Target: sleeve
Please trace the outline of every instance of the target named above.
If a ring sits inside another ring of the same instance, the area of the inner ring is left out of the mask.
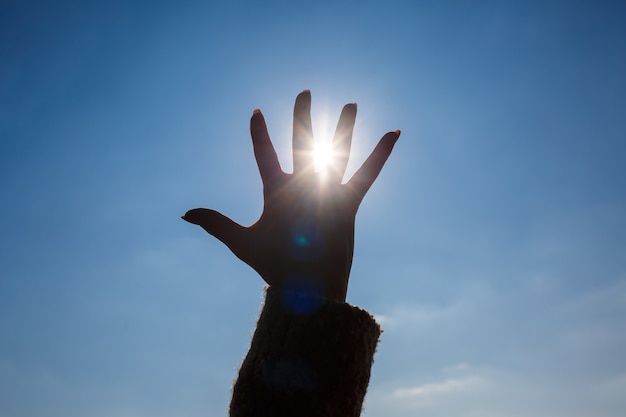
[[[379,326],[371,315],[363,310],[348,304],[320,299],[269,287],[266,292],[266,299],[247,355],[244,360],[234,386],[230,410],[230,417],[336,417],[359,417],[369,381],[373,358],[381,331]]]

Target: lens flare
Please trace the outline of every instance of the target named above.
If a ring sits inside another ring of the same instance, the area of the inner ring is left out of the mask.
[[[309,314],[316,310],[323,302],[324,286],[322,277],[309,274],[299,274],[288,277],[282,284],[282,297],[284,305],[297,314]]]

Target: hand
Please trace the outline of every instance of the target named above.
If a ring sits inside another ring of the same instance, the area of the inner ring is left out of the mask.
[[[364,196],[380,172],[399,136],[401,131],[390,132],[384,135],[366,161],[346,184],[341,183],[348,162],[356,113],[356,104],[348,104],[343,108],[333,141],[334,157],[326,172],[314,173],[313,147],[314,141],[310,117],[311,100],[310,91],[304,90],[296,99],[294,110],[293,139],[293,174],[283,173],[268,133],[263,115],[259,110],[255,110],[251,119],[251,133],[255,155],[263,184],[264,206],[263,213],[256,223],[248,227],[241,226],[217,211],[201,208],[190,210],[183,217],[185,221],[198,225],[227,245],[236,256],[256,270],[270,286],[279,286],[307,292],[341,302],[345,301],[354,248],[354,226],[357,210]]]

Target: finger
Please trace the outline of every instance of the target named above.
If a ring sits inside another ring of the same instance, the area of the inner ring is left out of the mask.
[[[229,218],[216,211],[202,208],[189,210],[181,219],[188,221],[187,222],[201,226],[205,231],[214,236],[222,242],[240,259],[245,261],[248,256],[246,233],[248,229],[233,221]]]
[[[264,186],[270,183],[273,178],[282,173],[276,152],[269,136],[264,118],[260,110],[255,109],[250,124],[251,134],[255,156],[259,170]]]
[[[313,154],[313,147],[314,143],[311,120],[311,96],[309,90],[305,90],[297,96],[294,108],[293,133],[293,160],[294,174],[308,174],[312,173],[314,169]]]
[[[340,183],[345,173],[349,157],[357,109],[356,103],[344,105],[335,133],[332,146],[333,152],[333,161],[330,167],[329,176],[332,181]]]
[[[375,148],[367,159],[349,181],[346,185],[352,190],[359,204],[381,171],[393,148],[400,135],[400,131],[398,131],[388,133],[383,136]]]

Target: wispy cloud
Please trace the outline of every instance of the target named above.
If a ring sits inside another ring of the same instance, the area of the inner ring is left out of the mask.
[[[480,280],[467,283],[461,292],[454,297],[443,302],[420,302],[400,303],[388,306],[374,317],[388,328],[402,328],[406,326],[428,327],[434,325],[451,324],[472,318],[481,313],[486,309],[493,308],[494,303],[498,303],[498,296],[492,287]]]
[[[478,372],[465,363],[461,363],[455,366],[447,367],[440,372],[448,373],[452,372],[455,375],[439,376],[433,375],[422,384],[412,384],[410,379],[398,380],[392,385],[374,387],[368,395],[365,415],[372,416],[383,414],[397,416],[414,414],[416,410],[433,416],[448,415],[452,413],[456,415],[463,415],[474,407],[477,398],[484,398],[487,393],[492,392],[493,385],[491,377]],[[465,409],[459,409],[457,404],[465,404]]]
[[[593,398],[605,404],[610,404],[619,405],[623,410],[626,405],[626,398],[623,396],[626,391],[626,372],[606,379],[593,385],[592,390],[591,390]]]
[[[426,397],[455,391],[459,391],[478,386],[484,382],[483,378],[476,376],[470,376],[458,379],[450,379],[440,382],[435,382],[409,387],[405,387],[397,389],[392,392],[391,396],[395,398],[405,398]]]
[[[469,307],[460,305],[450,305],[443,307],[420,306],[408,307],[399,307],[390,315],[386,317],[387,324],[400,326],[405,325],[429,325],[453,320]]]
[[[466,371],[470,369],[470,365],[466,362],[462,362],[455,365],[446,367],[443,370],[446,372],[461,372]]]

